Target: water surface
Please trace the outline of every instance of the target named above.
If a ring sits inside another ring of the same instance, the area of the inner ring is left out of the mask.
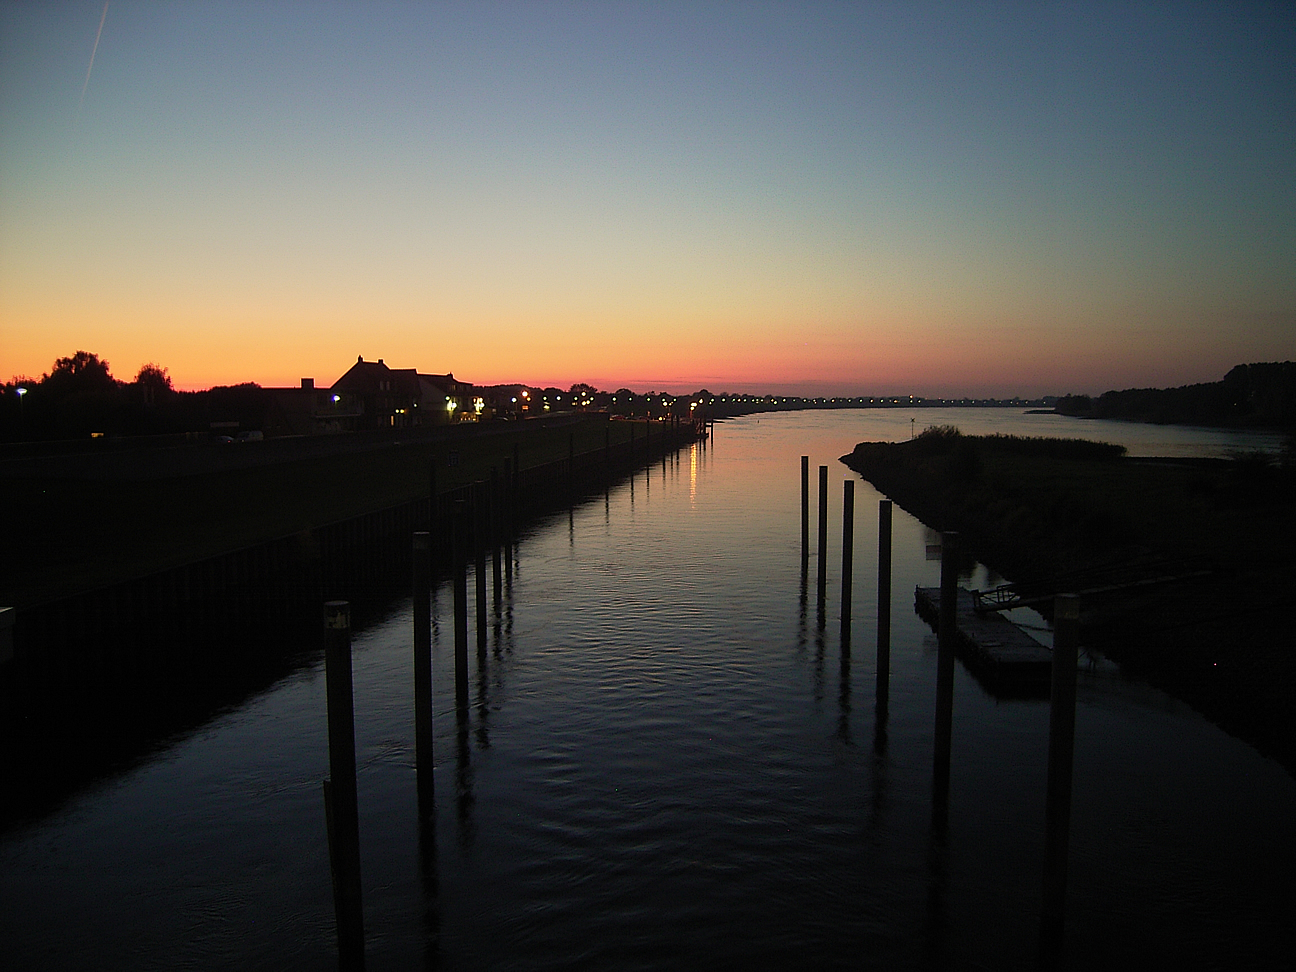
[[[847,655],[838,635],[842,481],[856,477],[835,461],[862,439],[908,437],[908,414],[846,411],[753,416],[721,423],[709,448],[695,447],[525,534],[483,657],[473,657],[467,712],[455,709],[448,591],[438,590],[435,638],[436,829],[419,834],[415,801],[410,604],[407,599],[353,639],[368,968],[525,969],[1030,967],[1034,965],[1042,867],[1048,702],[995,700],[960,668],[956,672],[951,806],[947,833],[930,827],[935,639],[911,610],[913,586],[937,584],[939,565],[924,558],[930,530],[896,510],[891,701],[885,721],[874,711],[877,493],[857,480],[853,643]],[[0,843],[0,935],[14,969],[331,968],[336,960],[320,780],[328,774],[322,665],[317,661],[128,773],[105,782]],[[1293,870],[1296,784],[1275,764],[1165,696],[1100,663],[1080,675],[1066,968],[1106,968],[1153,962],[1187,968],[1276,968],[1294,943],[1285,886]],[[813,550],[805,588],[800,560],[798,456],[831,469],[828,597],[818,604]],[[957,409],[949,420],[968,431],[1055,434],[1059,417]],[[1215,448],[1186,434],[1179,455]],[[921,409],[916,420],[945,424],[946,418]]]

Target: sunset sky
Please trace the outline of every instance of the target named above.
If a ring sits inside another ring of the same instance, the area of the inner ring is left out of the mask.
[[[1069,3],[544,3],[109,2],[0,3],[0,377],[40,374],[77,348],[99,353],[122,379],[157,361],[183,389],[238,382],[331,384],[359,355],[476,382],[814,394],[1035,395],[1217,381],[1233,364],[1296,358],[1296,17],[1291,4]]]

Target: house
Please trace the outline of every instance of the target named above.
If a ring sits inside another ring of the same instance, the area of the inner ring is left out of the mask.
[[[347,372],[338,379],[329,391],[335,402],[351,401],[359,408],[355,428],[368,429],[411,427],[477,419],[481,412],[470,383],[457,381],[453,375],[419,374],[416,369],[391,369],[380,359],[366,362],[361,355]]]

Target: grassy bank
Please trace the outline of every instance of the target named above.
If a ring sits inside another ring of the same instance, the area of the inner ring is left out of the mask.
[[[434,462],[439,492],[489,476],[492,465],[500,469],[516,455],[522,469],[565,458],[570,447],[578,454],[603,450],[606,437],[614,447],[635,435],[643,441],[645,422],[610,422],[601,416],[561,424],[517,423],[484,425],[442,441],[386,442],[368,450],[221,468],[219,458],[206,473],[177,476],[157,475],[139,479],[114,474],[77,476],[42,473],[39,464],[13,464],[0,481],[0,505],[9,521],[7,551],[0,573],[0,603],[21,608],[198,560],[426,495]],[[241,463],[259,443],[220,446]],[[141,457],[140,466],[152,464],[152,457]]]
[[[944,428],[903,443],[862,443],[842,461],[933,528],[960,531],[973,555],[1014,581],[1047,589],[1082,588],[1105,577],[1129,579],[1209,568],[1211,575],[1132,594],[1094,598],[1085,640],[1119,661],[1124,669],[1148,678],[1296,770],[1296,721],[1290,703],[1296,695],[1296,657],[1291,630],[1296,603],[1296,580],[1289,566],[1291,537],[1296,536],[1296,485],[1290,472],[1253,457],[1230,461],[1178,462],[1127,459],[1119,447],[1055,440],[963,436]]]

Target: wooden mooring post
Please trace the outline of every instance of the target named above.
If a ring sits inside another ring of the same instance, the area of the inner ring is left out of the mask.
[[[879,503],[878,579],[877,618],[877,675],[876,700],[880,711],[885,711],[889,697],[892,550],[892,500],[882,499]]]
[[[506,571],[511,573],[512,551],[512,539],[515,521],[512,487],[513,475],[513,469],[511,459],[505,458],[503,464],[503,505],[501,531],[503,535],[503,553]]]
[[[490,504],[489,541],[492,557],[493,603],[496,614],[500,611],[502,597],[502,573],[500,539],[502,503],[500,493],[497,467],[491,465],[490,474]]]
[[[818,527],[818,561],[817,584],[818,596],[821,602],[826,596],[827,547],[828,525],[828,469],[827,465],[820,465],[819,470],[818,496],[819,500]]]
[[[485,483],[477,482],[471,487],[473,521],[474,571],[476,610],[476,644],[479,657],[485,655],[487,643],[487,590],[486,567],[486,528],[488,499],[485,494]]]
[[[801,460],[801,554],[803,563],[808,560],[809,548],[809,457],[802,455]]]
[[[956,558],[957,532],[944,532],[942,536],[941,579],[941,599],[938,632],[938,647],[933,782],[933,827],[944,830],[948,822],[952,725],[953,684],[957,622],[958,575]]]
[[[1045,955],[1056,952],[1063,936],[1067,879],[1075,725],[1076,683],[1079,639],[1080,597],[1074,594],[1060,594],[1054,600],[1051,698],[1046,809],[1046,838],[1041,927],[1041,947]]]
[[[850,649],[850,639],[852,604],[853,570],[854,500],[854,482],[846,479],[843,484],[842,541],[841,614],[841,649],[844,654],[848,654]]]
[[[359,844],[349,602],[329,601],[324,606],[325,660],[330,779],[323,781],[332,870],[340,968],[347,970],[359,970],[364,968],[364,939]]]
[[[434,794],[433,775],[434,755],[431,638],[431,538],[428,532],[414,532],[413,537],[413,663],[415,714],[416,781],[420,817],[427,817],[434,812]]]

